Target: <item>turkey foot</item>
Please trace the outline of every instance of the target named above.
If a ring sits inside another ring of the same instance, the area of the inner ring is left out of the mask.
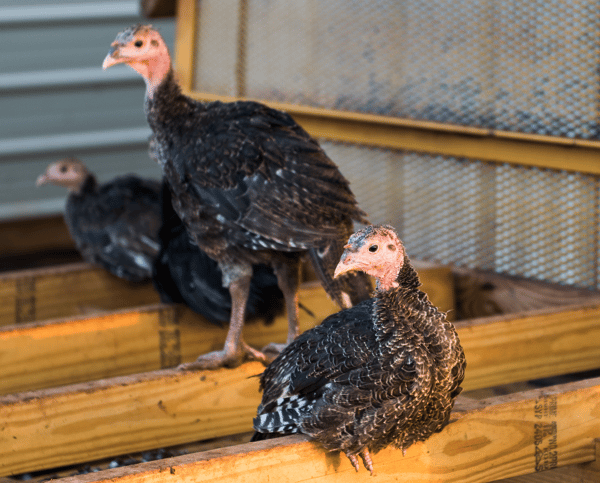
[[[183,370],[196,370],[217,369],[223,367],[233,368],[237,367],[247,360],[256,360],[261,362],[266,365],[270,359],[260,351],[254,349],[242,341],[238,349],[233,351],[224,349],[219,351],[215,351],[201,355],[193,362],[179,364],[178,369]]]
[[[345,453],[346,454],[354,468],[358,472],[360,467],[357,455],[358,454],[362,457],[365,468],[370,471],[371,476],[373,476],[374,472],[372,460],[369,450],[365,447],[363,450],[356,454]]]
[[[262,352],[267,359],[268,363],[272,362],[283,350],[288,344],[284,343],[270,343],[262,348]]]

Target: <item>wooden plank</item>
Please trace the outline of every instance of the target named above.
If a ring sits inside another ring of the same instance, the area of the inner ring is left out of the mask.
[[[276,109],[287,111],[311,136],[338,142],[347,142],[362,145],[403,150],[493,162],[571,171],[589,174],[600,174],[600,142],[511,132],[377,115],[333,110],[258,99],[254,99]],[[240,99],[232,96],[222,96],[204,92],[187,91],[190,96],[198,100],[231,102]]]
[[[0,274],[0,326],[31,321],[73,316],[159,302],[159,297],[150,283],[142,284],[133,284],[113,276],[102,269],[85,263],[80,263],[55,267]]]
[[[174,309],[169,306],[152,310],[126,311],[97,316],[4,327],[0,329],[0,360],[2,364],[0,380],[0,394],[6,394],[134,373],[159,369],[161,365],[160,337],[162,328],[158,321],[173,320]]]
[[[47,321],[0,328],[0,394],[8,394],[21,391],[38,389],[171,367],[194,360],[199,354],[222,348],[227,332],[227,326],[218,327],[184,307],[155,305],[94,316]],[[300,329],[307,330],[338,309],[317,283],[303,285],[299,298],[300,302],[313,313],[300,310]],[[269,326],[260,321],[249,322],[244,329],[245,339],[251,344],[259,348],[271,342],[285,342],[287,335],[287,319],[283,313]]]
[[[464,389],[474,389],[527,380],[600,368],[600,346],[597,342],[600,338],[600,305],[556,308],[455,322],[467,361],[467,368]]]
[[[72,240],[63,219],[63,215],[54,215],[56,216],[38,217],[25,219],[7,220],[0,222],[0,232],[3,234],[0,238],[0,253],[2,257],[6,256],[51,249],[71,249],[76,248]]]
[[[141,305],[159,303],[159,298],[150,283],[142,284],[129,283],[114,276],[102,269],[85,263],[63,265],[63,266],[4,273],[0,275],[0,326],[31,321],[74,316]],[[429,295],[431,300],[442,309],[454,313],[454,293],[452,273],[449,267],[417,262],[416,266],[423,282],[423,288]]]
[[[546,471],[499,480],[494,483],[598,483],[600,480],[600,439],[595,439],[595,460],[590,462],[567,466]]]
[[[174,64],[178,80],[183,90],[188,92],[193,88],[194,68],[196,53],[195,51],[199,9],[197,0],[177,0],[177,6],[175,47]]]
[[[446,482],[485,482],[594,460],[596,456],[594,437],[600,433],[600,378],[490,399],[477,404],[467,402],[463,410],[455,410],[451,423],[440,433],[409,448],[404,456],[400,450],[388,448],[373,456],[377,481]],[[291,436],[283,438],[241,445],[63,479],[60,483],[83,482],[137,482],[152,483],[217,481],[221,483],[247,481],[276,481],[282,483],[309,481],[328,483],[364,481],[369,476],[364,467],[357,473],[345,457],[337,453],[327,453],[318,444],[309,441],[303,436]]]
[[[186,308],[155,305],[91,316],[8,326],[0,329],[0,394],[43,388],[170,367],[195,359],[198,354],[221,348],[227,332],[227,326],[221,327],[209,323]],[[600,337],[600,305],[553,309],[457,322],[456,326],[468,361],[464,388],[469,390],[600,368],[600,347],[596,342]],[[309,329],[337,309],[317,282],[303,284],[298,297],[303,305],[313,313],[300,310],[300,330]],[[281,314],[270,327],[259,321],[247,324],[244,330],[247,341],[258,348],[272,341],[283,342],[286,336],[287,319]]]
[[[56,479],[114,468],[166,458],[216,449],[242,444],[249,442],[253,433],[253,431],[227,436],[162,448],[158,448],[135,453],[129,453],[121,455],[64,467],[45,470],[33,473],[27,473],[17,479],[21,480],[26,479],[31,483],[42,483]],[[16,483],[15,478],[11,477],[0,477],[0,483]]]
[[[456,309],[460,319],[465,319],[526,311],[567,305],[600,303],[600,292],[592,290],[532,280],[489,272],[452,267],[456,294]]]
[[[181,372],[174,369],[134,375],[0,397],[0,476],[78,463],[121,454],[250,431],[252,419],[260,398],[256,378],[250,377],[262,373],[263,365],[254,361],[236,368],[202,372]]]

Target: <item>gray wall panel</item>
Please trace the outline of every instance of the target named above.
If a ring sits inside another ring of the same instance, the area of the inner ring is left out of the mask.
[[[0,96],[0,112],[12,112],[13,116],[0,118],[0,127],[1,139],[25,136],[56,134],[67,132],[95,131],[105,129],[114,129],[131,127],[133,125],[142,126],[146,123],[143,111],[144,88],[143,84],[104,86],[97,88],[89,88],[70,87],[65,89],[37,90],[33,92],[13,93],[7,96]]]
[[[16,2],[0,0],[0,42],[3,47],[0,51],[0,219],[38,215],[60,211],[64,205],[65,191],[55,187],[35,188],[35,179],[49,163],[65,156],[76,155],[86,162],[102,181],[130,172],[158,178],[161,171],[147,155],[147,138],[150,132],[143,114],[144,83],[130,68],[118,66],[104,72],[100,66],[116,33],[132,23],[151,23],[138,14],[138,1],[107,1],[29,0],[26,6],[16,7]],[[174,35],[174,20],[169,19],[150,22],[160,29],[172,50]]]

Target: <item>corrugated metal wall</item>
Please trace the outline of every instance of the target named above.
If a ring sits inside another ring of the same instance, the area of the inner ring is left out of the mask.
[[[159,177],[160,171],[147,154],[147,140],[150,132],[143,114],[144,83],[134,71],[124,66],[118,66],[103,72],[100,66],[116,33],[131,24],[139,22],[150,23],[139,15],[138,0],[87,1],[29,0],[26,5],[8,0],[0,0],[0,100],[0,219],[34,216],[60,212],[64,206],[65,190],[55,187],[35,188],[35,179],[49,163],[67,155],[79,156],[103,180],[122,174],[134,172],[144,176]],[[159,28],[172,49],[174,34],[174,20],[160,20],[150,22]]]

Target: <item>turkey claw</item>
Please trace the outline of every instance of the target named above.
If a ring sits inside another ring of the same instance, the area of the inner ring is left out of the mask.
[[[209,370],[218,369],[224,367],[233,368],[237,367],[248,360],[256,360],[261,362],[266,365],[269,361],[266,355],[243,342],[239,350],[233,351],[220,350],[201,355],[195,361],[178,365],[178,370]]]
[[[359,471],[360,465],[358,459],[357,454],[361,456],[364,465],[366,469],[370,471],[371,476],[374,476],[374,470],[371,456],[368,448],[364,448],[363,450],[357,453],[346,453],[346,455],[357,472]]]

